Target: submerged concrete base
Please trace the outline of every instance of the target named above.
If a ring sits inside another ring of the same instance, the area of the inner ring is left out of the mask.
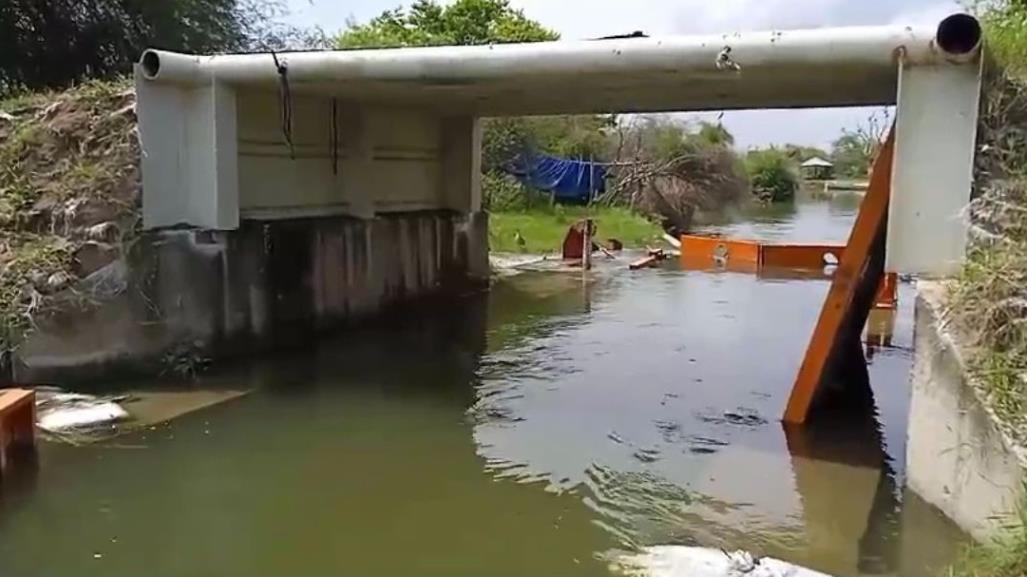
[[[1002,431],[994,414],[981,402],[982,394],[970,377],[958,341],[943,325],[944,291],[940,284],[920,282],[916,307],[915,348],[907,452],[908,486],[978,540],[991,538],[1008,523],[1019,502],[1027,469],[1027,453]]]
[[[127,258],[93,274],[83,285],[61,297],[57,313],[44,320],[15,354],[11,378],[21,383],[59,383],[97,379],[118,371],[146,372],[189,369],[197,360],[301,345],[320,332],[420,298],[487,279],[487,217],[483,214],[469,216],[448,211],[388,214],[371,220],[337,217],[269,221],[244,221],[236,231],[168,230],[144,234]]]

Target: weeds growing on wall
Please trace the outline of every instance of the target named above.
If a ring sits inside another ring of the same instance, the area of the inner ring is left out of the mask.
[[[986,44],[993,59],[988,64],[982,96],[973,196],[969,211],[971,243],[962,273],[953,287],[948,317],[968,347],[967,360],[987,403],[999,418],[1003,427],[1021,443],[1027,442],[1027,82],[1023,79],[1027,68],[1027,5],[1019,1],[978,2],[975,7],[985,26]],[[948,577],[1019,577],[1027,575],[1027,500],[1004,532],[992,542],[970,547],[959,561],[947,571]]]
[[[44,308],[50,296],[71,288],[77,279],[89,274],[105,261],[120,256],[123,241],[134,233],[138,214],[140,192],[134,94],[127,82],[90,82],[62,93],[24,94],[0,101],[0,350],[7,351],[14,347]],[[88,259],[80,251],[86,244],[91,252]]]
[[[1022,577],[1027,574],[1027,502],[1021,502],[1017,518],[1011,519],[1006,530],[992,541],[984,544],[973,544],[966,549],[955,564],[947,572],[946,577]]]
[[[970,348],[968,361],[990,405],[1015,437],[1027,442],[1027,287],[1027,83],[998,60],[998,66],[992,66],[987,75],[983,92],[975,170],[974,197],[969,208],[971,244],[961,276],[953,288],[949,317]]]

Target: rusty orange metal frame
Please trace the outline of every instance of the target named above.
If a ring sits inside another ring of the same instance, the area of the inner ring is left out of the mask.
[[[834,245],[780,245],[767,244],[761,246],[761,267],[802,268],[817,268],[821,269],[830,264],[837,265],[844,250],[844,246]]]
[[[807,420],[816,394],[833,367],[839,364],[844,355],[853,353],[853,345],[862,356],[859,338],[883,276],[884,247],[893,159],[894,136],[892,131],[875,159],[867,193],[863,201],[844,253],[834,274],[831,286],[792,390],[783,419],[788,424],[803,424]]]
[[[684,235],[681,239],[681,263],[684,268],[695,270],[723,270],[734,272],[757,273],[761,278],[792,279],[815,279],[833,276],[825,270],[828,265],[837,265],[847,249],[842,245],[814,244],[762,244],[757,241],[728,239],[714,236]],[[897,304],[897,289],[898,281],[896,273],[887,273],[881,283],[874,304],[875,308],[894,308]]]
[[[0,477],[4,474],[10,465],[10,459],[12,451],[25,447],[35,447],[35,392],[30,390],[14,389],[0,390]]]
[[[699,268],[707,268],[713,266],[725,267],[731,270],[739,269],[746,270],[758,268],[761,258],[761,245],[758,241],[727,239],[718,236],[684,235],[680,237],[681,243],[680,252],[683,260],[697,264]]]
[[[875,298],[875,308],[893,309],[897,307],[898,301],[898,277],[897,273],[886,273],[881,283],[877,294]]]

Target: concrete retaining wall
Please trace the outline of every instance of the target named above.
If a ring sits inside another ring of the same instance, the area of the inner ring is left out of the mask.
[[[939,284],[921,282],[918,286],[915,333],[915,353],[907,451],[908,486],[977,539],[990,539],[1001,529],[1018,503],[1027,466],[1027,453],[1002,432],[993,413],[981,403],[980,393],[969,376],[957,342],[941,323],[945,292]]]
[[[97,272],[81,286],[63,296],[58,313],[44,321],[18,350],[13,363],[13,380],[25,383],[67,382],[109,378],[112,371],[160,371],[176,354],[216,357],[301,345],[318,332],[380,312],[386,308],[483,279],[487,273],[487,222],[484,214],[465,215],[449,211],[387,214],[371,220],[337,217],[266,221],[244,221],[236,231],[167,230],[145,234],[128,258]]]

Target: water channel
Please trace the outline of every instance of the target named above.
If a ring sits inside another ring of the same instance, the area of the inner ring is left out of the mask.
[[[962,536],[903,486],[904,446],[912,339],[912,289],[903,284],[889,345],[875,350],[869,365],[876,411],[805,434],[786,431],[778,421],[828,285],[827,281],[683,270],[673,260],[661,269],[629,272],[624,263],[599,261],[587,283],[579,273],[529,272],[501,277],[490,291],[344,333],[313,348],[221,367],[188,387],[253,389],[251,394],[160,425],[93,445],[41,444],[38,472],[5,484],[0,492],[0,576],[239,576],[324,575],[437,577],[610,575],[609,560],[622,550],[669,544],[750,549],[837,575],[933,576],[950,558]],[[858,206],[858,196],[753,210],[712,229],[734,235],[779,240],[844,241]]]

